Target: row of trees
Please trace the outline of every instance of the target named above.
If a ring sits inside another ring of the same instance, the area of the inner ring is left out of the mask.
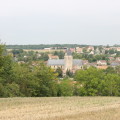
[[[15,63],[13,60],[6,52],[3,45],[1,45],[0,48],[0,97],[8,97],[21,96],[32,97],[53,96],[102,96],[120,96],[120,69],[118,66],[116,69],[112,68],[108,68],[107,70],[99,70],[95,68],[91,68],[84,70],[80,70],[76,72],[72,79],[68,77],[62,78],[58,78],[61,76],[61,72],[63,72],[59,70],[55,71],[49,67],[48,67],[42,63],[36,66],[31,65],[30,63],[22,64]],[[68,75],[70,74],[68,70]]]
[[[71,44],[41,44],[39,45],[7,45],[6,48],[9,49],[42,49],[51,47],[52,48],[58,48],[60,49],[63,48],[61,49],[66,48],[70,48],[81,47],[85,47],[89,45],[85,45]]]

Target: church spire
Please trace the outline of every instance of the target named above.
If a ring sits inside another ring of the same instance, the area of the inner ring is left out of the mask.
[[[68,56],[72,56],[72,53],[70,49],[68,48],[66,52],[67,57]]]

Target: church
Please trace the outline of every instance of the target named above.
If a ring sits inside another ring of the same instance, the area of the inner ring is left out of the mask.
[[[84,66],[83,60],[79,59],[73,59],[72,53],[71,53],[70,49],[67,49],[66,53],[65,54],[64,59],[49,59],[47,65],[54,69],[57,69],[59,66],[62,70],[64,75],[65,73],[66,75],[66,71],[68,70],[74,73],[75,73],[75,71],[79,69],[83,69],[83,64]]]

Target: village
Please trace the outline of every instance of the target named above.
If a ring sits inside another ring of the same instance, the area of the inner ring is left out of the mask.
[[[20,64],[23,63],[30,62],[33,64],[31,65],[36,65],[40,62],[42,61],[43,62],[48,66],[56,70],[57,68],[61,68],[64,74],[69,70],[74,73],[76,72],[74,71],[81,69],[88,68],[91,66],[95,67],[99,69],[106,69],[109,67],[115,67],[120,65],[120,47],[116,46],[110,46],[106,45],[108,46],[88,46],[71,48],[65,47],[52,47],[40,49],[8,49],[10,55],[11,54],[13,56],[14,60]]]

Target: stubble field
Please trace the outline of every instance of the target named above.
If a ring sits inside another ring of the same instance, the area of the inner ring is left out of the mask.
[[[118,97],[47,97],[41,98],[43,97],[39,98],[0,98],[0,120],[120,120],[120,98]]]

